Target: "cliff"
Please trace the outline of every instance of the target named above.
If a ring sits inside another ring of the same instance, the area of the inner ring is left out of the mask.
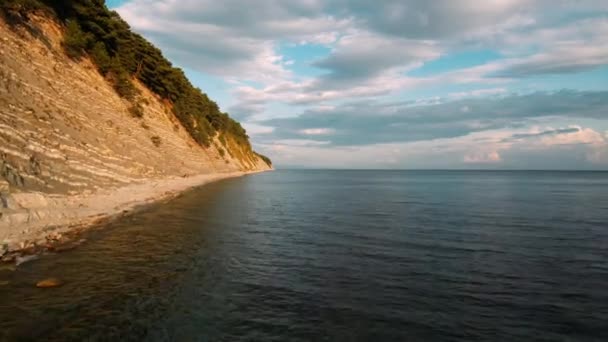
[[[272,169],[270,165],[251,149],[229,135],[214,134],[206,145],[196,141],[174,113],[172,102],[151,91],[133,76],[131,80],[138,92],[136,113],[132,101],[119,96],[112,84],[100,72],[98,67],[86,54],[77,60],[65,54],[64,36],[65,24],[44,15],[29,13],[26,23],[15,25],[0,16],[0,247],[6,251],[41,241],[49,234],[66,229],[66,225],[88,222],[129,208],[139,203],[158,199],[189,187],[222,177]]]

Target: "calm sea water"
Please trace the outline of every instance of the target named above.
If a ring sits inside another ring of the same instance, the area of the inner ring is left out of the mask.
[[[86,235],[88,242],[74,251],[44,256],[13,271],[0,272],[0,340],[223,341],[328,341],[572,340],[603,341],[608,340],[608,173],[574,172],[308,171],[278,171],[210,184]],[[52,276],[66,281],[63,287],[43,290],[33,286],[37,280]]]

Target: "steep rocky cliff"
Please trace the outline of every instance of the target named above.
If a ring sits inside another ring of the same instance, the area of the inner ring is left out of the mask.
[[[40,212],[39,207],[48,207],[49,200],[92,195],[103,191],[168,179],[183,178],[196,175],[268,170],[272,168],[255,153],[238,145],[235,140],[214,138],[209,147],[203,147],[194,140],[173,113],[171,103],[154,94],[137,81],[132,80],[142,95],[138,99],[142,111],[134,116],[131,103],[118,95],[88,57],[77,60],[67,57],[62,46],[63,25],[47,17],[31,14],[27,25],[10,25],[0,16],[0,242],[14,238],[16,225],[35,226]]]

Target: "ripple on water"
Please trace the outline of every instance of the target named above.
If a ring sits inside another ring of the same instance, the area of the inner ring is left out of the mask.
[[[214,183],[86,234],[87,242],[75,250],[34,260],[12,271],[0,270],[0,340],[36,339],[57,340],[317,340],[603,340],[608,334],[608,292],[604,291],[608,272],[608,179],[608,173],[324,171],[280,171]],[[62,287],[40,290],[35,283],[53,276],[63,281]]]

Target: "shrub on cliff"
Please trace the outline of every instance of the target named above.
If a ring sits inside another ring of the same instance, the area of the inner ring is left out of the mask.
[[[256,152],[255,154],[259,157],[270,167],[272,167],[272,161],[267,156],[260,154]]]
[[[64,36],[63,45],[68,56],[72,58],[80,58],[84,54],[88,44],[93,40],[92,35],[83,32],[79,24],[74,20],[70,20],[67,24]]]
[[[9,24],[21,24],[28,19],[28,14],[34,11],[44,10],[45,11],[51,11],[46,6],[37,0],[0,0],[0,15],[6,18]]]
[[[135,87],[131,81],[130,75],[124,69],[118,62],[116,58],[114,58],[111,63],[107,75],[107,79],[108,79],[119,96],[129,100],[133,100],[138,93],[138,91]]]
[[[102,42],[96,42],[91,50],[90,55],[93,60],[97,66],[101,74],[105,76],[110,71],[112,60],[108,53],[104,43]]]
[[[138,103],[133,103],[128,109],[128,110],[131,115],[132,116],[136,118],[143,118],[144,114],[143,107]]]

